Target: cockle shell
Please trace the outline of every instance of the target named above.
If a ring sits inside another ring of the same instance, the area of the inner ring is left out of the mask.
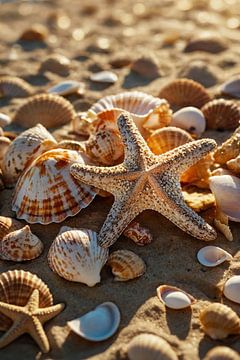
[[[144,274],[145,270],[146,270],[146,266],[143,260],[137,255],[133,252],[128,250],[118,250],[116,251],[115,251],[110,255],[107,263],[111,268],[113,275],[115,275],[114,280],[117,281],[127,281],[138,277]]]
[[[197,137],[201,136],[201,134],[205,131],[206,125],[206,121],[204,116],[202,112],[197,108],[189,106],[190,107],[185,107],[179,110],[173,114],[171,124],[173,126],[178,127],[185,130],[191,134],[196,136]]]
[[[195,298],[186,292],[176,287],[167,285],[162,285],[157,288],[157,295],[161,302],[163,302],[168,308],[175,309],[177,310],[186,308],[190,306],[194,303],[196,302]]]
[[[127,352],[129,360],[168,360],[175,360],[179,359],[167,341],[156,335],[145,333],[142,334],[138,335],[133,338],[128,345]]]
[[[37,275],[21,270],[11,270],[0,274],[0,301],[3,302],[20,306],[25,306],[28,300],[34,289],[39,289],[39,308],[48,307],[53,305],[53,298],[51,293],[48,287]],[[11,326],[12,322],[11,320],[2,314],[0,314],[0,330],[5,331]]]
[[[39,238],[31,232],[30,226],[26,225],[22,229],[16,230],[10,233],[3,238],[0,242],[0,258],[4,260],[9,260],[19,262],[17,261],[22,261],[31,260],[36,258],[42,253],[43,249],[43,244]]]
[[[220,303],[212,303],[207,307],[203,310],[201,312],[199,316],[200,321],[204,332],[208,335],[214,340],[219,339],[225,339],[228,335],[233,334],[240,334],[240,320],[235,312],[229,307]]]
[[[213,348],[206,354],[206,355],[203,360],[239,360],[239,355],[237,352],[230,348],[226,346],[217,346]]]
[[[64,96],[69,95],[75,93],[79,95],[82,95],[84,92],[85,88],[85,84],[81,82],[70,80],[66,81],[64,81],[59,83],[52,87],[47,90],[48,93],[53,94]]]
[[[231,136],[231,137],[226,140],[222,145],[217,148],[214,154],[215,161],[220,164],[224,164],[228,161],[232,159],[237,157],[240,153],[240,125],[234,132]]]
[[[17,218],[25,219],[29,223],[35,223],[48,224],[52,222],[60,222],[69,216],[74,216],[82,209],[88,206],[90,202],[94,199],[96,192],[89,186],[79,183],[70,173],[70,166],[74,163],[79,163],[84,164],[87,158],[75,151],[64,149],[55,149],[46,152],[35,159],[19,179],[15,189],[13,201],[13,211],[16,211]]]
[[[233,259],[232,255],[228,253],[228,252],[221,248],[216,246],[207,246],[200,249],[197,254],[198,261],[203,265],[209,267],[214,267],[219,265],[225,261],[230,261]]]
[[[238,126],[240,119],[240,107],[232,101],[223,99],[216,99],[211,101],[204,105],[201,109],[205,117],[207,124],[207,129],[226,130],[234,129]]]
[[[240,98],[240,75],[238,75],[227,81],[220,87],[220,91],[224,94],[230,95],[231,96],[235,98]]]
[[[232,301],[237,303],[240,304],[240,275],[236,275],[234,276],[233,276],[226,281],[224,285],[223,292],[226,298],[227,298]]]
[[[29,98],[16,112],[12,121],[24,127],[28,128],[34,126],[39,123],[48,128],[58,127],[72,121],[76,114],[73,107],[69,101],[62,97],[57,95],[49,94],[40,94]]]
[[[4,178],[7,186],[10,187],[15,184],[17,180],[26,167],[31,164],[34,158],[38,157],[41,154],[54,147],[57,143],[51,134],[41,124],[37,124],[36,126],[27,130],[23,132],[18,136],[15,139],[8,148],[8,149],[4,157],[3,164],[2,169],[3,167]]]
[[[117,330],[119,326],[120,322],[120,312],[116,304],[110,302],[106,302],[99,305],[93,310],[87,313],[82,316],[66,323],[75,333],[88,340],[95,341],[102,341],[107,339],[113,335]]]
[[[136,221],[134,221],[130,223],[125,230],[124,229],[123,235],[132,240],[138,245],[140,246],[144,246],[152,242],[153,240],[152,234],[151,233],[149,229],[145,227],[143,227]]]
[[[41,24],[32,24],[31,27],[25,30],[24,31],[21,35],[19,39],[19,40],[24,41],[45,41],[48,35],[48,31],[47,27]]]
[[[227,166],[231,171],[232,169],[232,172],[238,175],[240,174],[240,153],[237,157],[228,161],[227,162]]]
[[[102,71],[100,72],[94,73],[90,75],[90,80],[96,82],[107,83],[111,84],[116,82],[118,80],[118,76],[114,73],[110,71]]]
[[[22,79],[17,77],[9,76],[4,76],[0,77],[0,96],[15,97],[26,97],[30,96],[33,92],[33,89],[31,85]]]
[[[11,120],[11,118],[7,115],[3,113],[0,113],[0,127],[4,127],[10,124]]]
[[[9,217],[0,216],[0,241],[8,234],[12,232],[13,231],[20,229],[23,227],[23,224],[19,221],[13,218]]]
[[[100,272],[107,260],[108,256],[108,250],[99,246],[97,242],[97,235],[94,231],[86,229],[72,229],[68,227],[62,227],[59,234],[51,245],[48,255],[48,261],[50,268],[60,276],[70,281],[81,282],[91,287],[100,282]]]
[[[48,58],[44,60],[40,66],[39,71],[40,72],[44,73],[48,71],[54,73],[55,73],[61,76],[68,76],[70,72],[70,60],[66,57],[62,55],[58,54],[55,54],[48,57]]]

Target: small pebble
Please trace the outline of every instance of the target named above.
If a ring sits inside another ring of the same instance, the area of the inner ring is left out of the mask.
[[[236,75],[235,77],[225,82],[220,88],[221,93],[228,95],[229,95],[234,98],[240,98],[240,75]]]
[[[90,75],[90,80],[95,82],[106,83],[114,83],[118,80],[118,76],[114,73],[110,71],[102,71],[100,72],[94,73]]]
[[[48,30],[44,25],[38,24],[34,24],[29,28],[24,31],[19,38],[20,41],[45,41],[48,35]]]
[[[188,52],[201,51],[216,54],[221,52],[227,49],[227,45],[226,44],[222,39],[212,35],[208,35],[210,36],[202,36],[196,37],[196,38],[189,41],[184,50],[184,52]]]
[[[143,56],[132,63],[131,68],[131,70],[144,77],[152,79],[154,78],[159,77],[158,65],[156,59],[153,57],[147,57]]]

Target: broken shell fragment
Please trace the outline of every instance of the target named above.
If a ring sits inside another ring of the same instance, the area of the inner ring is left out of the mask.
[[[231,254],[219,247],[215,246],[207,246],[200,249],[197,254],[198,261],[203,265],[209,267],[214,267],[219,265],[225,261],[229,261],[233,258]]]
[[[220,91],[224,94],[232,96],[234,98],[240,98],[240,75],[239,75],[227,81],[220,87]]]
[[[13,218],[9,217],[0,216],[0,241],[8,234],[23,227],[23,224],[19,221]]]
[[[81,95],[84,93],[85,87],[84,83],[79,82],[77,81],[69,80],[67,81],[63,81],[52,87],[47,90],[48,93],[53,94],[64,96],[69,95],[75,93]]]
[[[118,80],[118,76],[114,73],[110,71],[102,71],[100,72],[94,73],[90,75],[90,80],[96,82],[104,83],[108,83],[110,84],[114,83]]]
[[[195,298],[186,292],[176,287],[167,285],[162,285],[157,288],[157,295],[160,300],[160,301],[164,303],[166,307],[177,310],[186,308],[190,306],[194,303],[196,302]]]
[[[4,76],[0,77],[0,96],[13,97],[11,98],[18,97],[25,97],[29,96],[33,93],[33,89],[31,85],[22,79],[17,77],[9,76]]]
[[[185,130],[191,134],[200,137],[203,132],[205,131],[206,125],[206,121],[204,116],[202,112],[197,108],[189,106],[190,107],[185,107],[179,110],[173,114],[171,124],[173,126],[178,127]]]
[[[75,333],[88,340],[95,341],[102,341],[107,339],[114,335],[118,328],[120,323],[120,312],[118,308],[114,303],[110,302],[105,302],[98,306],[93,310],[78,318],[68,322],[68,325]]]
[[[3,113],[0,113],[0,127],[4,127],[10,124],[11,120],[11,118],[7,115]]]
[[[226,298],[227,298],[232,301],[237,303],[240,304],[240,275],[236,275],[234,276],[233,276],[226,281],[224,285],[223,292]]]
[[[238,127],[231,136],[231,137],[226,140],[222,145],[217,148],[214,154],[215,161],[220,164],[224,164],[228,161],[232,159],[237,157],[240,153],[240,127]]]
[[[240,153],[237,157],[228,161],[227,162],[227,167],[234,173],[238,175],[240,174]]]
[[[11,140],[8,138],[4,136],[0,136],[0,167],[2,167],[2,164],[5,156],[8,150],[11,143]]]
[[[132,240],[138,245],[140,246],[144,246],[152,242],[153,240],[152,235],[149,229],[141,226],[137,221],[134,221],[130,223],[125,230],[124,229],[123,235]]]
[[[217,346],[213,348],[212,348],[206,355],[203,360],[239,360],[239,354],[235,351],[229,347],[225,346]]]

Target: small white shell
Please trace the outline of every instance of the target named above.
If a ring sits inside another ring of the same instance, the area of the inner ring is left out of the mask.
[[[191,295],[180,289],[176,287],[172,286],[164,285],[162,285],[157,288],[157,294],[161,302],[162,302],[169,308],[179,310],[177,309],[182,309],[186,308],[190,306],[196,301]]]
[[[0,127],[4,127],[10,124],[11,120],[11,118],[7,115],[3,113],[0,113]]]
[[[198,137],[205,131],[206,125],[206,121],[204,116],[202,112],[198,108],[192,107],[184,107],[173,114],[172,119],[171,126],[173,126],[178,127],[187,131],[192,134],[194,134]]]
[[[84,83],[79,82],[77,81],[69,80],[67,81],[63,81],[52,87],[47,90],[48,93],[55,94],[63,96],[68,95],[75,93],[79,94],[83,94],[85,87]]]
[[[230,254],[226,251],[219,247],[215,246],[205,246],[198,251],[197,256],[199,262],[203,265],[209,267],[214,267],[219,265],[225,261],[229,261],[232,260],[232,255]]]
[[[224,94],[230,95],[231,96],[235,98],[240,98],[240,75],[237,76],[227,81],[220,87],[220,91]]]
[[[86,339],[93,341],[102,341],[107,339],[113,335],[117,330],[119,326],[120,322],[120,312],[118,308],[114,303],[110,302],[105,302],[98,306],[93,310],[80,317],[68,322],[67,323],[70,328],[77,334]]]
[[[232,301],[240,304],[240,275],[235,275],[226,281],[224,285],[223,292],[226,298],[227,298]]]
[[[118,76],[114,73],[110,71],[102,71],[100,72],[94,73],[90,75],[90,80],[95,82],[108,83],[114,83],[118,80]]]

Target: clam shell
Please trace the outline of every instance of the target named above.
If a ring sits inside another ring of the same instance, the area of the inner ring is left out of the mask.
[[[31,232],[31,228],[27,225],[21,229],[13,231],[4,237],[0,242],[0,258],[4,260],[18,261],[22,261],[31,260],[36,258],[42,253],[43,249],[43,244],[39,238]]]
[[[225,297],[232,301],[240,304],[240,275],[237,275],[233,276],[225,282],[223,290]]]
[[[48,35],[48,30],[45,25],[39,24],[32,24],[30,28],[26,29],[21,35],[19,39],[19,40],[24,41],[45,41]]]
[[[163,302],[168,308],[175,309],[177,310],[186,308],[190,306],[197,301],[191,295],[184,291],[176,287],[167,285],[162,285],[157,288],[157,295],[161,302]]]
[[[130,223],[125,230],[124,229],[123,235],[132,240],[138,245],[140,246],[144,246],[152,242],[153,240],[152,234],[151,233],[149,229],[145,227],[142,227],[138,222],[134,221]]]
[[[0,113],[0,127],[4,127],[10,124],[11,120],[11,118],[7,115],[3,113]]]
[[[75,151],[64,149],[54,149],[46,152],[35,159],[19,179],[15,188],[12,209],[16,212],[17,218],[25,219],[29,223],[35,223],[48,224],[52,222],[61,222],[69,216],[74,216],[82,209],[88,206],[90,202],[94,199],[96,192],[90,187],[84,184],[79,183],[70,173],[70,166],[74,163],[79,163],[84,164],[86,159],[79,153]]]
[[[237,352],[230,348],[226,346],[217,346],[213,348],[206,354],[206,355],[203,360],[239,360],[239,355]]]
[[[0,216],[0,240],[2,240],[5,236],[11,232],[22,228],[23,226],[21,222],[13,218],[9,217]]]
[[[111,84],[116,82],[118,80],[118,76],[114,73],[110,71],[102,71],[100,72],[94,73],[90,75],[90,80],[96,82],[107,83]]]
[[[59,54],[55,54],[50,56],[42,62],[41,66],[40,64],[39,72],[45,73],[46,72],[50,72],[55,73],[61,76],[68,76],[70,73],[70,60],[64,56]]]
[[[175,105],[181,107],[192,106],[197,108],[201,108],[205,104],[210,101],[210,97],[206,89],[202,85],[195,81],[185,78],[181,78],[183,79],[178,79],[174,80],[165,86],[160,90],[159,97],[167,100],[171,105]]]
[[[207,129],[226,130],[234,129],[238,126],[240,119],[240,107],[232,101],[223,99],[216,99],[211,101],[204,105],[201,109],[205,117],[207,124]]]
[[[227,81],[220,87],[220,91],[224,94],[230,95],[231,96],[235,98],[240,98],[240,75],[239,75]]]
[[[30,96],[33,92],[33,89],[31,85],[22,79],[17,77],[9,76],[4,76],[0,77],[0,96],[15,97],[26,97]]]
[[[227,161],[227,167],[233,172],[238,175],[240,174],[240,154],[234,159],[230,159],[232,160]]]
[[[203,132],[205,131],[206,125],[206,121],[204,116],[202,112],[197,108],[189,106],[190,107],[185,107],[179,110],[173,114],[171,124],[173,126],[178,127],[185,130],[191,134],[200,137]]]
[[[200,249],[197,254],[198,261],[203,265],[209,267],[214,267],[219,265],[225,261],[231,261],[233,258],[231,254],[219,247],[215,246],[207,246]]]
[[[12,121],[22,126],[27,128],[32,127],[39,123],[48,128],[58,127],[72,121],[76,114],[73,107],[69,101],[60,96],[51,94],[40,94],[32,97],[27,100],[16,112]]]
[[[225,141],[222,145],[217,148],[214,154],[215,161],[220,164],[224,164],[228,161],[232,159],[237,157],[240,153],[240,127],[238,127],[231,136],[230,138]]]
[[[203,331],[213,339],[225,339],[228,335],[233,334],[239,334],[240,330],[240,321],[237,314],[229,307],[220,303],[212,303],[207,307],[203,310],[201,312],[199,316]]]
[[[139,335],[138,335],[133,338],[128,345],[127,353],[130,360],[146,360],[150,359],[159,360],[175,360],[179,359],[169,344],[165,340],[158,336],[152,334],[144,333]]]
[[[146,270],[146,266],[143,260],[137,255],[134,252],[126,250],[117,250],[110,254],[109,258],[107,263],[111,268],[113,275],[115,275],[114,280],[117,281],[126,281],[139,277],[144,274],[145,270]]]
[[[51,246],[48,255],[48,261],[50,268],[60,276],[67,280],[83,283],[91,287],[100,282],[100,272],[107,260],[108,256],[108,250],[100,247],[97,242],[97,234],[91,230],[85,229],[71,229],[63,227]]]
[[[109,302],[105,302],[98,306],[93,310],[80,317],[68,322],[68,325],[75,333],[88,340],[95,341],[102,341],[107,339],[114,335],[118,328],[120,323],[120,312],[116,304]]]
[[[52,87],[47,90],[48,93],[53,94],[59,95],[63,96],[68,95],[75,93],[83,95],[85,88],[85,84],[77,81],[69,80],[68,81],[64,81],[59,83]]]

